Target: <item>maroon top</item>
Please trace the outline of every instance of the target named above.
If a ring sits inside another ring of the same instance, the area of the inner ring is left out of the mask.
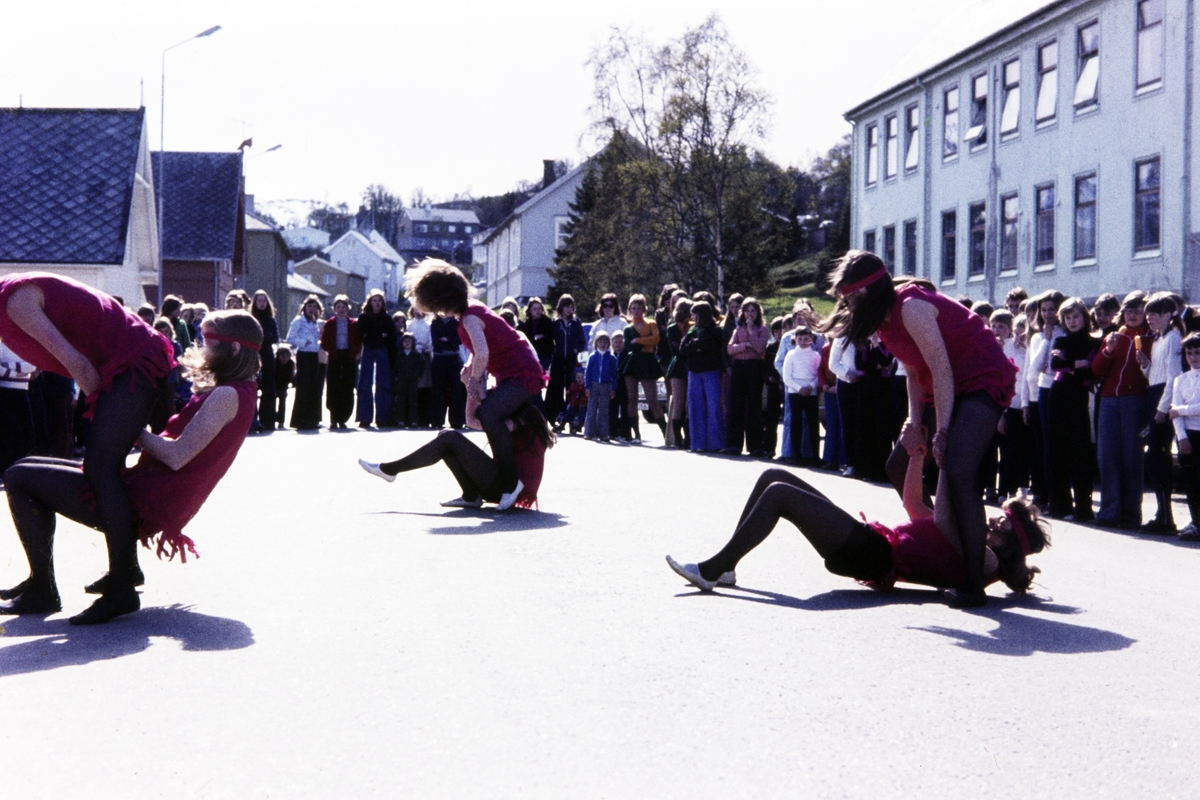
[[[257,386],[253,380],[227,384],[238,393],[238,409],[234,418],[223,427],[206,447],[184,466],[175,472],[144,450],[135,466],[124,471],[125,484],[138,515],[140,538],[146,543],[158,536],[158,554],[173,558],[177,551],[185,562],[187,550],[196,555],[193,541],[182,533],[182,529],[195,515],[233,462],[248,432],[256,411]],[[194,395],[179,413],[170,418],[162,436],[176,440],[212,393]]]
[[[35,284],[44,294],[44,313],[72,347],[79,351],[99,373],[100,387],[86,399],[89,407],[100,392],[108,389],[116,376],[132,368],[155,380],[166,376],[175,365],[172,346],[168,340],[110,296],[72,279],[47,273],[30,272],[11,274],[0,279],[0,337],[14,353],[41,369],[71,378],[69,371],[37,341],[14,323],[6,312],[7,303],[14,291],[26,284]]]
[[[1015,393],[1016,366],[1004,355],[1003,349],[983,318],[975,314],[960,303],[938,292],[910,282],[897,289],[889,320],[879,329],[880,338],[889,351],[904,364],[908,375],[924,391],[927,402],[933,396],[933,384],[931,371],[913,338],[904,326],[901,310],[905,303],[920,300],[932,304],[937,311],[936,321],[944,341],[955,384],[955,395],[960,396],[980,390],[985,391],[1002,407],[1008,407]]]
[[[881,590],[889,589],[898,581],[920,584],[941,588],[954,588],[962,585],[965,579],[965,566],[963,558],[953,547],[931,517],[906,520],[892,529],[879,522],[868,522],[871,528],[888,540],[892,547],[893,570],[885,579],[867,583],[873,588]],[[993,572],[985,577],[985,585],[995,582],[999,577]]]
[[[539,362],[535,352],[527,337],[511,326],[482,303],[472,300],[463,315],[464,321],[467,316],[477,316],[482,323],[489,353],[488,362],[488,372],[495,377],[497,383],[512,379],[520,380],[526,389],[532,394],[539,394],[549,381]],[[474,355],[473,345],[468,334],[463,330],[462,340],[465,347]]]

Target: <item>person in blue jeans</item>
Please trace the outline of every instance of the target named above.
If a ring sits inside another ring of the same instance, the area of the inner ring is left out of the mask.
[[[387,312],[383,292],[372,288],[363,306],[358,321],[358,327],[363,346],[357,388],[357,403],[356,420],[360,428],[371,428],[373,420],[381,426],[392,425],[390,364],[395,352],[395,329],[393,321]]]
[[[722,357],[726,345],[716,325],[712,305],[702,300],[692,306],[693,325],[680,345],[680,355],[688,365],[688,414],[691,452],[716,452],[725,447],[723,417],[720,404]]]
[[[610,439],[609,416],[609,403],[615,396],[615,388],[617,380],[617,359],[609,352],[610,338],[608,333],[601,331],[596,334],[593,344],[595,349],[587,363],[585,380],[587,395],[587,409],[584,430],[585,439],[599,439],[606,442]]]

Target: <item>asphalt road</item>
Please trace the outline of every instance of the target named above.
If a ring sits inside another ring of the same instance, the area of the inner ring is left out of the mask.
[[[539,512],[446,511],[436,503],[455,494],[451,476],[441,467],[407,475],[389,485],[360,471],[354,460],[398,457],[430,433],[278,433],[251,441],[189,530],[203,557],[183,565],[141,555],[147,577],[141,612],[97,628],[71,628],[65,618],[89,604],[81,587],[104,571],[100,534],[63,522],[56,547],[63,615],[0,619],[0,683],[5,747],[0,796],[17,798],[500,797],[569,798],[818,797],[1196,797],[1200,792],[1200,547],[1056,523],[1033,596],[1018,599],[993,586],[991,604],[977,614],[951,610],[935,592],[915,589],[882,596],[829,573],[801,536],[786,523],[738,567],[739,587],[702,596],[668,570],[663,555],[695,562],[723,545],[762,463],[567,440],[550,453]],[[891,522],[903,514],[891,490],[813,472],[809,479],[848,508]],[[0,514],[0,584],[23,579],[25,564],[7,514]]]

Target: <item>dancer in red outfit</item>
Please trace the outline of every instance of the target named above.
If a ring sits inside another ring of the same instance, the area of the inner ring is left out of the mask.
[[[131,501],[131,527],[147,546],[156,539],[160,557],[196,551],[183,530],[232,463],[254,418],[262,329],[250,314],[240,311],[210,313],[203,322],[204,348],[192,350],[183,359],[196,394],[159,436],[143,429],[136,437],[143,451],[138,463],[119,476],[123,496]],[[45,614],[62,610],[54,574],[52,550],[57,514],[104,532],[112,554],[114,534],[106,527],[102,494],[88,474],[87,462],[31,457],[17,462],[5,472],[6,491],[15,526],[30,566],[30,578],[6,593],[14,599],[0,605],[1,614]],[[109,574],[86,589],[102,594],[95,604],[70,620],[75,624],[96,624],[137,610],[141,604],[128,570],[121,572],[110,566]]]
[[[91,416],[82,471],[96,501],[99,524],[105,534],[109,564],[107,584],[128,592],[141,582],[136,555],[136,527],[133,507],[119,473],[140,431],[146,426],[157,403],[165,401],[165,378],[175,365],[171,344],[112,297],[68,278],[44,273],[17,273],[0,278],[0,336],[15,353],[38,368],[74,379],[87,400],[86,416]],[[19,597],[25,584],[0,593],[3,601]],[[18,608],[28,606],[33,601],[27,598]],[[46,598],[37,605],[51,605]]]
[[[961,586],[967,571],[962,549],[945,502],[932,511],[924,504],[922,484],[923,445],[912,451],[903,485],[903,502],[910,519],[891,528],[877,522],[861,523],[795,475],[779,468],[763,472],[748,500],[733,537],[717,555],[698,564],[680,564],[668,555],[667,560],[673,570],[703,591],[711,591],[715,585],[736,583],[735,569],[740,559],[764,541],[782,518],[794,523],[823,558],[829,572],[857,579],[878,590],[890,590],[898,580],[948,589]],[[1003,514],[989,519],[985,551],[985,585],[1000,579],[1014,592],[1025,593],[1039,570],[1026,564],[1026,556],[1042,551],[1050,543],[1031,504],[1011,499],[1003,506]]]

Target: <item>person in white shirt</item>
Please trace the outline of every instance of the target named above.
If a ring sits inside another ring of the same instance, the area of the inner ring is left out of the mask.
[[[1003,347],[1004,354],[1018,369],[1016,380],[1017,392],[1001,418],[998,429],[1000,434],[999,499],[1016,494],[1018,490],[1028,487],[1029,471],[1029,430],[1023,420],[1023,411],[1028,399],[1028,384],[1025,377],[1026,350],[1022,337],[1015,334],[1016,325],[1012,313],[1003,309],[993,312],[989,321],[992,330]],[[1023,336],[1025,320],[1021,317]]]
[[[1030,386],[1029,402],[1026,407],[1025,420],[1033,429],[1035,443],[1031,471],[1032,487],[1035,505],[1043,505],[1049,501],[1049,476],[1051,472],[1049,465],[1049,394],[1054,381],[1054,371],[1050,365],[1054,339],[1067,333],[1059,324],[1058,309],[1065,297],[1059,290],[1048,290],[1031,299],[1036,311],[1030,324],[1033,334],[1028,343],[1026,376]]]
[[[817,459],[805,459],[802,454],[802,433],[807,428],[813,452],[819,454],[819,422],[818,418],[819,398],[818,394],[820,353],[812,349],[814,337],[812,331],[806,326],[800,326],[792,332],[794,346],[785,357],[780,374],[786,389],[788,403],[792,410],[793,423],[790,430],[793,462],[801,466],[814,466]]]
[[[1189,541],[1200,541],[1200,529],[1197,522],[1200,518],[1200,471],[1195,460],[1200,456],[1200,333],[1191,333],[1182,342],[1182,348],[1190,370],[1175,377],[1168,414],[1177,437],[1181,460],[1186,468],[1184,472],[1188,504],[1192,519],[1178,534],[1179,539]]]
[[[1182,372],[1181,359],[1181,327],[1175,302],[1167,292],[1159,292],[1151,296],[1146,304],[1146,322],[1155,338],[1148,357],[1143,348],[1137,352],[1138,363],[1146,374],[1149,385],[1147,399],[1153,418],[1150,426],[1146,459],[1147,487],[1155,492],[1158,507],[1155,516],[1141,528],[1144,532],[1172,534],[1176,532],[1170,498],[1172,485],[1171,464],[1171,445],[1173,430],[1168,420],[1171,391],[1175,378]]]

